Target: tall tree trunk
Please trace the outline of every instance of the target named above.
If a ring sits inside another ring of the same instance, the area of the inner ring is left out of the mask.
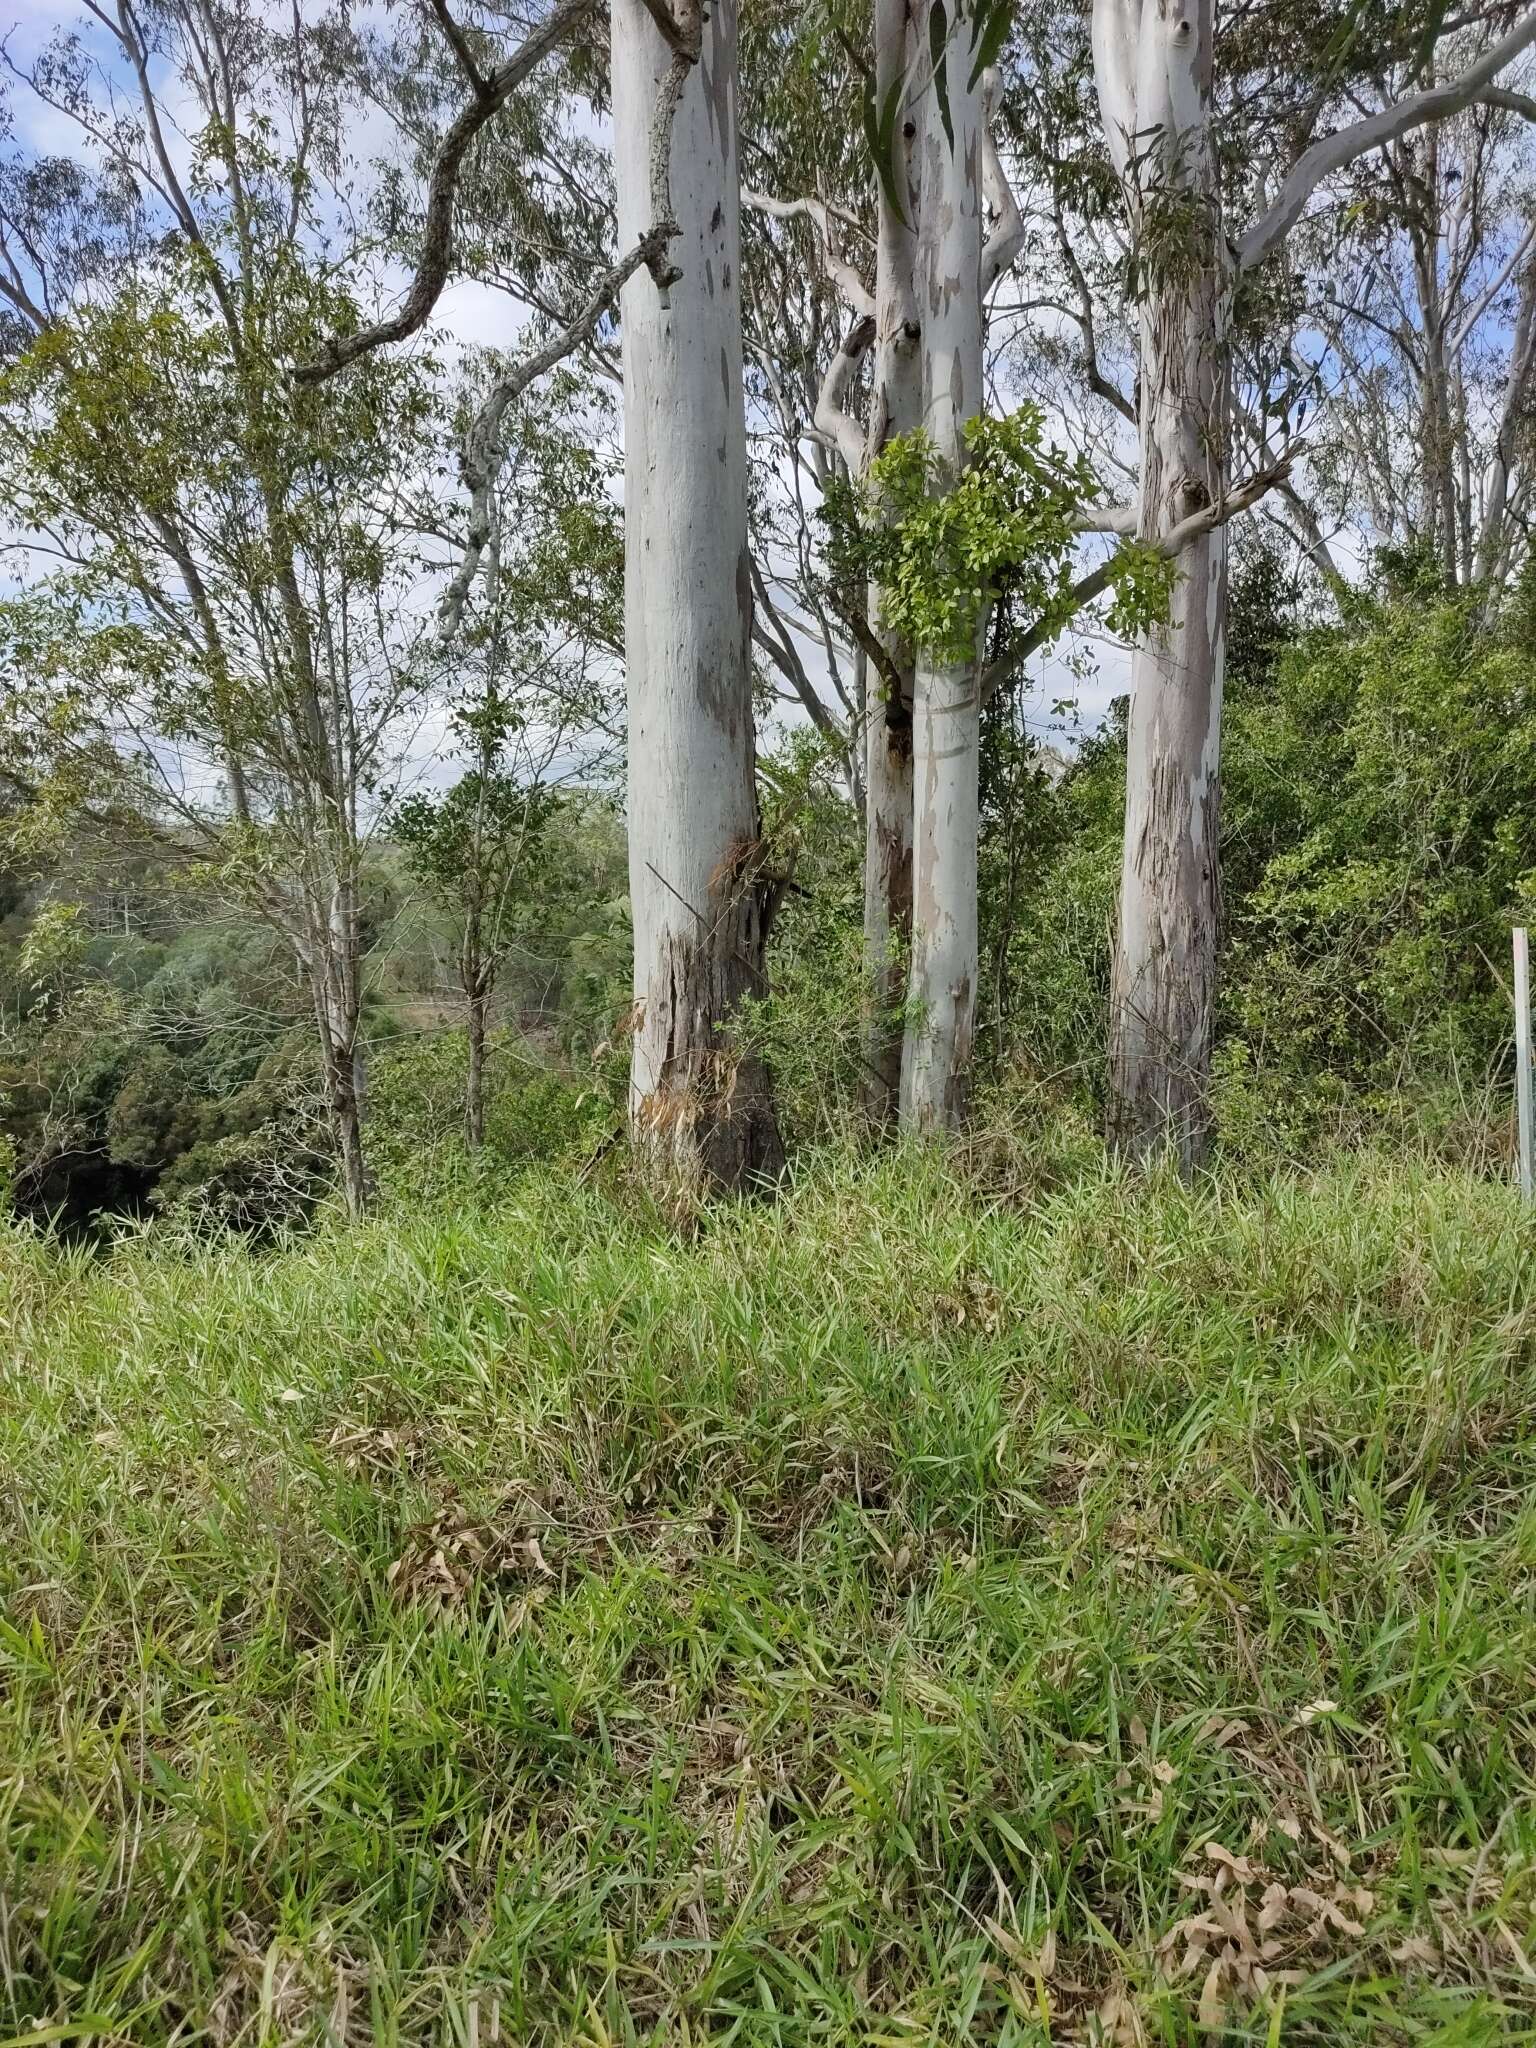
[[[484,853],[476,831],[476,873],[468,891],[460,945],[459,976],[465,1003],[468,1055],[464,1102],[466,1140],[471,1150],[482,1149],[484,1141],[484,1072],[488,1004],[495,970],[486,958],[483,942],[484,924],[479,865]],[[489,776],[488,749],[482,748],[480,773],[482,797]]]
[[[467,1020],[468,1054],[465,1107],[466,1136],[469,1147],[476,1151],[483,1148],[485,1137],[484,1081],[487,1022],[488,990],[478,981],[468,994]]]
[[[1219,782],[1226,590],[1225,540],[1219,531],[1203,535],[1180,551],[1169,619],[1143,637],[1134,650],[1119,924],[1111,991],[1108,1133],[1119,1149],[1140,1159],[1171,1148],[1186,1173],[1205,1158],[1209,1141],[1209,1079],[1219,924]],[[1139,140],[1123,164],[1144,278],[1140,333],[1141,535],[1156,540],[1224,494],[1228,442],[1223,371],[1229,291],[1209,130],[1212,53],[1211,0],[1176,0],[1142,9],[1136,55],[1134,134]]]
[[[330,1104],[341,1166],[343,1191],[349,1216],[361,1218],[367,1207],[369,1185],[362,1136],[362,1107],[359,1066],[355,1056],[333,1050],[330,1062]]]
[[[905,998],[912,925],[913,831],[913,710],[910,697],[871,676],[871,701],[866,715],[864,929],[870,1011],[866,1040],[863,1096],[866,1113],[873,1124],[884,1128],[895,1120],[899,1104]]]
[[[912,942],[908,1017],[903,1051],[901,1110],[903,1124],[922,1133],[953,1129],[965,1115],[979,970],[977,874],[981,627],[974,650],[956,663],[923,651],[916,664],[913,745],[914,805]],[[953,9],[946,70],[950,136],[931,88],[920,140],[919,315],[922,325],[924,425],[937,457],[936,489],[952,489],[966,461],[965,425],[980,411],[982,396],[982,104],[979,83],[968,83],[975,27],[974,0]]]
[[[349,1214],[359,1218],[366,1209],[370,1189],[363,1143],[364,1083],[363,1060],[359,1041],[360,1013],[359,936],[354,892],[344,880],[335,880],[314,900],[312,921],[303,956],[316,1016],[328,1110],[340,1166],[343,1194]]]
[[[896,680],[870,672],[865,719],[865,800],[864,933],[870,1008],[865,1057],[864,1102],[872,1122],[883,1127],[894,1121],[899,1107],[903,1033],[902,1018],[912,926],[913,764],[913,666],[910,648],[882,621],[880,592],[870,590],[870,618]],[[917,127],[909,112],[897,137],[895,169],[903,210],[899,213],[882,187],[879,192],[875,292],[876,336],[865,468],[894,437],[910,432],[922,424],[922,364],[916,282],[918,197],[909,171]],[[910,73],[915,48],[909,0],[875,0],[875,85],[880,106],[894,83]]]
[[[635,943],[631,1123],[640,1145],[686,1178],[733,1189],[781,1170],[783,1156],[763,1065],[730,1041],[740,999],[764,989],[764,930],[750,666],[751,612],[740,298],[736,0],[715,0],[677,108],[670,153],[671,214],[680,231],[671,248],[682,275],[665,296],[642,269],[623,288],[626,552],[625,640],[628,701],[630,887]],[[670,52],[644,0],[612,0],[611,39],[619,245],[631,248],[650,228],[652,123]]]
[[[1448,589],[1458,583],[1458,524],[1455,482],[1455,436],[1445,320],[1439,273],[1439,222],[1430,220],[1414,232],[1415,265],[1421,318],[1420,346],[1424,364],[1420,413],[1420,456],[1423,474],[1423,533],[1434,549],[1437,565]],[[1434,129],[1429,133],[1431,191],[1438,191]]]
[[[1507,568],[1506,544],[1511,475],[1536,363],[1536,256],[1524,265],[1494,446],[1484,475],[1482,516],[1472,573],[1474,580],[1486,588],[1484,607],[1486,617],[1497,601],[1502,568]]]
[[[483,1148],[485,1131],[484,1080],[488,1006],[494,979],[494,968],[484,957],[481,941],[482,929],[481,911],[478,901],[470,902],[461,948],[460,977],[465,999],[468,1055],[465,1091],[465,1127],[467,1143],[472,1151]]]

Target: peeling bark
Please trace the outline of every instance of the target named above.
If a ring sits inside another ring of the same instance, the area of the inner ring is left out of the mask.
[[[1186,1174],[1205,1159],[1209,1140],[1209,1081],[1220,916],[1219,781],[1226,586],[1225,533],[1219,529],[1193,544],[1184,557],[1169,623],[1138,646],[1134,653],[1120,914],[1111,993],[1110,1138],[1125,1155],[1144,1159],[1170,1149]]]
[[[496,978],[496,962],[487,958],[484,945],[484,914],[477,883],[468,905],[460,957],[460,981],[465,1000],[468,1054],[465,1095],[465,1126],[467,1143],[473,1151],[483,1148],[485,1127],[484,1076],[489,1005]]]
[[[469,995],[467,1020],[468,1052],[465,1113],[467,1143],[471,1149],[477,1151],[483,1148],[485,1135],[484,1101],[484,1077],[488,997],[483,991],[476,989]]]
[[[667,1171],[732,1190],[778,1174],[784,1160],[762,1063],[733,1046],[729,1030],[743,997],[764,989],[763,870],[755,782],[750,656],[751,610],[741,329],[735,0],[717,0],[675,107],[669,192],[679,274],[664,298],[649,274],[631,275],[624,288],[626,662],[629,699],[629,861],[635,949],[631,1126],[638,1144]],[[614,125],[620,244],[636,244],[650,226],[652,121],[672,53],[645,0],[612,0]]]
[[[332,882],[324,901],[311,900],[310,929],[304,934],[298,951],[311,987],[320,1044],[328,1110],[340,1162],[343,1192],[349,1214],[356,1218],[366,1211],[370,1182],[363,1148],[364,1076],[359,1034],[361,1011],[360,948],[355,890],[344,880]]]

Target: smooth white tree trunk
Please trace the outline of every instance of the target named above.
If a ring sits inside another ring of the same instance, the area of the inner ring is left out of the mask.
[[[882,620],[880,592],[870,592],[870,617],[896,680],[870,672],[865,713],[865,803],[864,930],[871,1010],[866,1046],[864,1100],[872,1121],[880,1126],[894,1121],[899,1107],[903,1035],[902,1023],[912,924],[914,797],[913,772],[913,667],[911,651]],[[917,301],[917,221],[919,201],[910,173],[916,134],[915,112],[909,108],[898,127],[895,159],[902,210],[899,214],[882,188],[879,193],[875,289],[876,338],[865,468],[892,439],[920,427],[923,414],[921,332]],[[895,81],[910,75],[916,49],[909,0],[875,0],[875,85],[879,105]]]
[[[715,0],[677,108],[670,159],[671,211],[680,231],[670,251],[682,274],[665,297],[642,268],[622,290],[625,445],[625,628],[628,701],[630,883],[635,945],[631,1126],[642,1147],[683,1174],[731,1189],[780,1170],[782,1155],[762,1064],[734,1047],[728,1032],[743,995],[762,993],[764,941],[750,662],[751,611],[740,300],[736,0]],[[619,246],[634,246],[650,227],[652,118],[671,55],[643,0],[613,0],[611,18],[614,137]]]
[[[1143,636],[1134,651],[1119,922],[1111,992],[1109,1130],[1118,1148],[1140,1159],[1171,1149],[1186,1172],[1205,1157],[1219,916],[1219,774],[1226,596],[1225,538],[1219,530],[1202,534],[1180,551],[1169,619]],[[1211,0],[1144,5],[1135,24],[1133,105],[1124,100],[1131,80],[1132,42],[1127,11],[1103,9],[1096,24],[1096,58],[1107,131],[1127,188],[1143,277],[1139,368],[1141,464],[1139,533],[1154,541],[1226,496],[1227,429],[1224,360],[1229,286],[1210,133],[1213,43]]]
[[[905,1126],[923,1133],[952,1129],[963,1119],[971,1057],[979,964],[977,877],[980,675],[979,630],[976,651],[954,664],[920,652],[915,673],[913,896],[909,1013],[903,1053],[900,1115]],[[938,489],[952,488],[965,462],[965,427],[982,404],[982,105],[980,85],[968,85],[974,7],[953,8],[948,79],[952,142],[930,91],[918,143],[920,170],[918,305],[922,330],[924,425],[939,459]]]

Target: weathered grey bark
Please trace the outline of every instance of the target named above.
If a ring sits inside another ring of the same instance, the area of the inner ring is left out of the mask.
[[[865,802],[864,937],[870,1005],[865,1054],[864,1102],[872,1122],[883,1127],[894,1121],[899,1107],[903,1036],[902,1019],[912,927],[913,763],[913,664],[911,651],[882,620],[880,592],[873,588],[868,596],[871,624],[887,657],[890,675],[870,672],[865,721]],[[916,282],[918,196],[909,171],[918,126],[910,109],[897,130],[896,171],[904,209],[898,214],[882,187],[878,195],[873,388],[864,457],[865,469],[893,437],[910,432],[922,422],[922,364]],[[909,0],[875,0],[876,103],[883,105],[892,83],[910,72],[915,46]]]
[[[330,1107],[339,1150],[344,1197],[349,1215],[359,1217],[366,1211],[369,1187],[362,1141],[362,1103],[359,1082],[359,1065],[355,1051],[350,1058],[336,1051],[328,1060]]]
[[[1183,549],[1168,621],[1144,635],[1134,650],[1121,891],[1110,1012],[1109,1133],[1117,1147],[1139,1159],[1170,1148],[1187,1172],[1205,1156],[1209,1138],[1208,1089],[1219,918],[1219,774],[1226,587],[1224,535],[1219,529],[1201,534]],[[1136,24],[1133,111],[1122,100],[1129,31],[1103,22],[1098,40],[1100,90],[1107,126],[1122,142],[1119,157],[1145,281],[1140,322],[1140,536],[1155,542],[1226,495],[1224,341],[1230,292],[1210,131],[1213,49],[1212,0],[1173,0],[1169,7],[1141,6]]]
[[[750,673],[751,608],[739,280],[736,0],[716,0],[677,102],[670,149],[670,210],[678,231],[672,247],[681,274],[664,295],[649,274],[632,275],[623,290],[626,585],[625,627],[629,720],[629,861],[635,952],[631,1121],[638,1144],[684,1178],[734,1189],[779,1172],[783,1154],[762,1063],[733,1044],[729,1031],[743,997],[762,991],[765,935]],[[616,181],[621,246],[636,243],[651,227],[653,117],[672,54],[646,0],[613,0],[611,33]]]
[[[356,891],[347,877],[334,877],[320,885],[306,904],[306,928],[295,933],[296,950],[310,985],[317,1023],[328,1109],[340,1165],[343,1193],[348,1213],[357,1218],[368,1205],[369,1181],[363,1146],[364,1078],[360,1041],[361,995],[361,946]]]
[[[485,1131],[484,1080],[488,1009],[495,978],[495,962],[487,958],[484,943],[484,914],[477,882],[467,905],[460,952],[460,981],[465,1000],[468,1056],[465,1095],[465,1125],[467,1142],[472,1151],[483,1148]]]
[[[471,1150],[482,1150],[485,1139],[484,1078],[487,1025],[488,991],[479,984],[467,994],[468,1063],[466,1085],[466,1137]]]
[[[954,1129],[964,1116],[973,1036],[979,960],[976,877],[980,732],[980,630],[975,649],[956,662],[922,651],[916,663],[913,746],[914,812],[911,968],[901,1081],[901,1115],[904,1125],[921,1133]],[[952,139],[931,91],[919,140],[920,186],[918,301],[923,357],[923,423],[937,456],[937,489],[952,488],[966,459],[965,428],[982,403],[983,140],[981,87],[968,82],[972,6],[954,8],[948,98]]]

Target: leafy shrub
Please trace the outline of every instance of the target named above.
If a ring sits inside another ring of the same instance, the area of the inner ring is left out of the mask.
[[[226,1230],[262,1237],[309,1219],[334,1178],[332,1144],[317,1053],[306,1034],[295,1033],[265,1059],[255,1076],[229,1099],[180,1112],[191,1117],[195,1134],[162,1168],[151,1199],[156,1208],[199,1231]]]
[[[1226,926],[1216,1056],[1217,1121],[1229,1152],[1297,1157],[1319,1143],[1377,1128],[1462,1156],[1489,1143],[1489,1095],[1508,1084],[1510,1019],[1505,963],[1510,923],[1536,915],[1536,640],[1518,628],[1493,634],[1479,626],[1471,602],[1363,604],[1347,625],[1301,631],[1249,601],[1239,585],[1224,748],[1223,853]],[[1041,1071],[1075,1072],[1091,1094],[1101,1086],[1111,938],[1123,816],[1124,712],[1074,762],[1059,788],[1030,791],[1029,867],[1015,889],[1005,998],[1014,1053]],[[983,848],[983,929],[1000,918],[999,822]]]
[[[494,1031],[488,1040],[485,1082],[486,1142],[479,1157],[470,1152],[464,1137],[464,1096],[467,1071],[467,1043],[463,1032],[451,1030],[425,1037],[399,1040],[381,1050],[371,1065],[365,1138],[368,1160],[382,1191],[420,1200],[431,1184],[460,1185],[469,1177],[499,1180],[533,1163],[579,1162],[619,1123],[622,1095],[614,1095],[613,1076],[599,1065],[586,1079],[550,1066],[512,1031]]]

